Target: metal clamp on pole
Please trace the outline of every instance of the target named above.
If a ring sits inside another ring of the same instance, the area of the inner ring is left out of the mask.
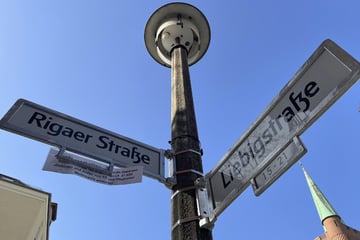
[[[197,188],[194,186],[189,186],[191,187],[187,187],[180,189],[176,190],[171,196],[171,200],[172,199],[178,194],[182,192],[186,192],[191,190],[195,190]]]
[[[188,217],[183,219],[179,219],[172,227],[172,231],[178,226],[182,224],[194,221],[197,221],[201,218],[198,216],[191,216],[193,217]]]
[[[195,182],[196,190],[196,199],[198,211],[198,213],[200,217],[199,224],[201,228],[205,228],[211,230],[214,226],[212,219],[214,219],[213,210],[210,205],[210,201],[207,188],[206,185],[206,181],[205,177],[200,177],[202,178],[198,178]]]
[[[184,170],[180,170],[175,172],[175,175],[187,173],[193,173],[198,175],[202,177],[205,175],[201,172],[193,169],[186,169]]]
[[[176,178],[176,175],[187,173],[193,173],[198,175],[202,177],[205,175],[201,172],[193,169],[191,169],[175,170],[176,156],[180,154],[187,153],[189,152],[194,153],[200,156],[201,156],[201,152],[199,152],[193,149],[186,149],[174,153],[173,156],[172,166],[169,166],[170,170],[171,171],[170,176],[175,176]]]
[[[190,152],[196,154],[200,156],[202,155],[202,153],[193,149],[184,149],[186,150],[179,151],[175,153],[174,153],[170,150],[166,150],[165,152],[165,156],[169,161],[169,167],[168,165],[169,171],[169,176],[166,180],[165,184],[168,188],[172,188],[177,182],[176,179],[176,175],[180,174],[189,173],[194,173],[202,177],[205,175],[202,172],[194,170],[195,169],[188,169],[176,171],[175,164],[176,166],[176,157],[177,155]]]
[[[174,155],[175,156],[181,154],[190,152],[196,154],[200,156],[202,156],[202,152],[200,150],[200,152],[193,149],[186,149],[184,150],[175,152]]]

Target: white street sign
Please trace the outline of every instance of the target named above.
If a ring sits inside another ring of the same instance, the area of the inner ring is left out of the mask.
[[[260,173],[251,180],[252,187],[255,195],[258,196],[262,193],[284,173],[296,162],[307,152],[307,150],[299,138],[294,137],[293,141],[290,142],[283,151],[274,158]]]
[[[145,175],[156,179],[165,183],[164,158],[164,151],[150,146],[82,121],[20,98],[0,121],[0,128],[64,149],[82,155],[108,163],[114,164],[120,167],[139,166],[143,166]]]
[[[240,193],[246,189],[252,179],[266,166],[278,156],[294,136],[298,136],[302,133],[315,121],[343,94],[353,85],[360,76],[360,64],[346,52],[330,40],[325,40],[286,85],[259,117],[225,155],[213,170],[206,175],[208,190],[211,194],[212,205],[216,218]]]
[[[100,170],[100,166],[96,166],[96,163],[92,160],[73,154],[69,153],[64,153],[59,158],[59,151],[52,149],[49,152],[47,159],[43,167],[43,170],[66,174],[73,174],[90,180],[99,183],[110,185],[119,185],[128,184],[142,182],[143,166],[134,166],[126,168],[118,169],[120,168],[115,168],[110,171],[109,170],[109,174],[102,173]],[[99,171],[95,171],[97,167]],[[61,158],[65,158],[62,161]]]

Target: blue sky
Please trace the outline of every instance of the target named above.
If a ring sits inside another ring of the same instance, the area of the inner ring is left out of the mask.
[[[35,1],[4,0],[0,2],[0,116],[4,115],[18,98],[24,98],[98,126],[161,149],[168,149],[170,137],[170,69],[159,65],[148,55],[143,38],[145,24],[152,13],[168,1],[99,1],[91,0]],[[199,135],[204,152],[203,159],[204,173],[209,172],[263,111],[324,39],[330,38],[356,58],[360,59],[360,39],[358,10],[360,5],[358,0],[278,1],[247,1],[187,1],[206,15],[211,28],[211,43],[205,56],[190,69]],[[156,180],[144,177],[142,183],[119,186],[101,185],[77,176],[42,171],[50,146],[0,129],[0,172],[19,179],[33,186],[52,193],[52,200],[58,203],[58,218],[50,228],[50,240],[94,239],[170,239],[170,190]],[[360,167],[358,144],[360,129],[360,84],[356,83],[300,137],[309,151],[301,160],[308,172],[348,225],[360,229],[358,216],[360,199],[358,174]],[[301,168],[296,163],[262,195],[255,197],[250,186],[218,217],[213,232],[214,239],[262,239],[267,238],[304,240],[313,239],[323,231]]]

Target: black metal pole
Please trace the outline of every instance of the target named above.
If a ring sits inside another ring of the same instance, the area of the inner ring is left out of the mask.
[[[184,47],[179,45],[172,50],[171,55],[171,128],[171,144],[174,155],[174,175],[176,178],[176,183],[172,189],[172,240],[212,240],[212,230],[199,227],[199,215],[197,210],[195,180],[202,176],[203,172],[201,154],[201,148],[197,128],[191,85],[189,71],[187,55],[187,51]]]

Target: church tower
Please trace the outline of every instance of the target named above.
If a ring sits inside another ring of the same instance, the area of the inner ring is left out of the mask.
[[[310,190],[311,194],[319,215],[322,224],[324,228],[325,232],[322,236],[315,238],[315,240],[360,240],[360,232],[346,225],[343,221],[340,216],[331,205],[330,203],[323,194],[308,174],[302,165],[301,165]]]

